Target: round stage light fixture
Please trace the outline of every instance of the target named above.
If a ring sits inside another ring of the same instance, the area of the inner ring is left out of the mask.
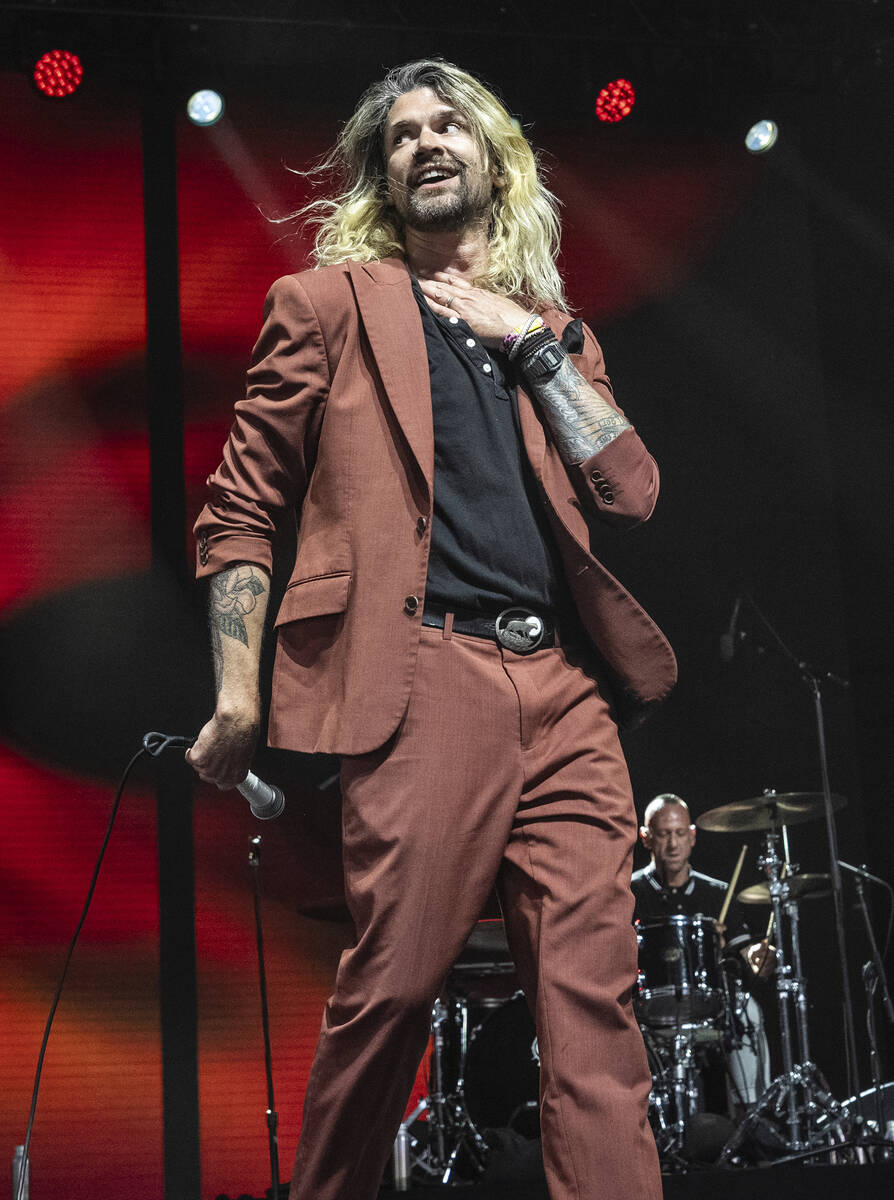
[[[70,50],[54,49],[43,54],[36,62],[33,69],[33,79],[40,92],[51,98],[64,98],[74,93],[82,83],[84,72],[80,56]]]
[[[186,108],[188,117],[194,124],[205,127],[211,126],[218,122],[223,115],[224,103],[219,93],[211,89],[201,89],[189,97]]]
[[[765,153],[775,145],[778,137],[778,126],[773,120],[763,119],[751,126],[745,137],[745,145],[749,152],[753,154]]]
[[[596,115],[599,120],[608,123],[616,123],[622,120],[630,114],[635,104],[636,92],[631,82],[623,78],[618,78],[605,85],[598,94],[595,107]]]

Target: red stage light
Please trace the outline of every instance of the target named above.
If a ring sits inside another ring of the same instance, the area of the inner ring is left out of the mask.
[[[628,116],[634,107],[636,94],[633,85],[626,79],[620,78],[610,82],[599,92],[596,102],[596,115],[598,119],[604,122],[616,123]]]
[[[43,54],[35,63],[33,77],[37,86],[45,95],[55,98],[61,98],[71,95],[81,84],[84,72],[82,63],[78,55],[70,51],[56,49]]]

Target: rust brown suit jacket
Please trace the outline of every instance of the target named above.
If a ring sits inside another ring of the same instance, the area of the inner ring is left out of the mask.
[[[414,674],[426,580],[432,504],[434,453],[429,371],[422,324],[404,263],[391,259],[367,264],[349,263],[285,277],[272,286],[249,372],[246,398],[239,402],[221,466],[209,479],[210,498],[197,523],[199,576],[241,561],[271,567],[271,539],[279,516],[290,508],[300,516],[296,560],[276,621],[278,638],[269,729],[270,744],[306,752],[361,754],[379,747],[395,731],[406,709]],[[626,431],[580,467],[566,468],[549,436],[537,405],[519,388],[519,408],[524,444],[539,485],[580,618],[613,682],[621,720],[633,718],[669,692],[677,676],[673,652],[653,621],[591,553],[591,539],[601,525],[632,526],[649,517],[657,497],[658,469],[634,430]],[[584,377],[613,403],[599,345],[586,329],[583,353],[571,356]],[[570,318],[553,309],[544,317],[559,335]]]

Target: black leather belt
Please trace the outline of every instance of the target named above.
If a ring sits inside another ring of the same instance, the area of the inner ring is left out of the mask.
[[[554,621],[523,606],[511,606],[493,617],[482,614],[464,614],[453,611],[452,632],[493,640],[518,654],[526,654],[538,649],[553,647],[557,642],[558,631]],[[440,606],[427,604],[423,610],[422,625],[434,628],[444,628],[449,609]]]

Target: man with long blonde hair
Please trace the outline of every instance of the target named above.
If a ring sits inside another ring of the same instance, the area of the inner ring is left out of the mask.
[[[316,268],[275,282],[235,423],[197,526],[199,574],[208,577],[218,704],[188,757],[201,778],[228,789],[243,781],[259,727],[258,667],[276,522],[285,513],[299,516],[297,559],[276,619],[278,642],[268,735],[272,746],[341,755],[345,888],[357,941],[341,958],[308,1083],[290,1200],[373,1200],[428,1037],[432,1003],[496,883],[510,946],[539,1034],[544,1161],[552,1200],[658,1200],[662,1190],[646,1112],[651,1081],[630,998],[637,964],[629,884],[636,820],[617,727],[666,695],[676,678],[673,654],[655,625],[591,552],[602,531],[627,529],[650,516],[657,494],[657,467],[613,397],[593,333],[565,313],[555,258],[559,229],[555,200],[543,185],[531,147],[498,99],[472,75],[438,59],[398,67],[363,95],[326,165],[338,176],[336,195],[305,210],[317,224]]]

